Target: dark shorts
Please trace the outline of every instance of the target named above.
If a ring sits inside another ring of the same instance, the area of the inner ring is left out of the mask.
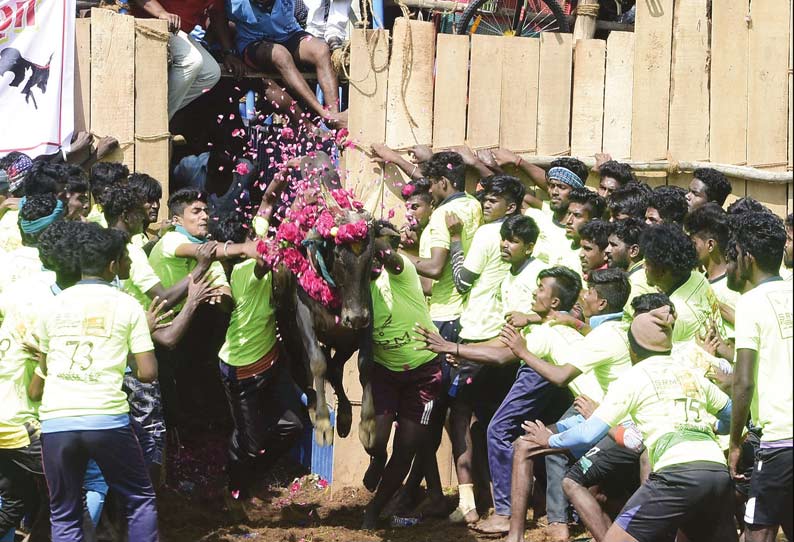
[[[273,43],[284,46],[293,56],[295,54],[301,41],[312,36],[311,34],[302,30],[292,33],[283,40],[278,41],[264,40],[257,40],[247,45],[243,51],[242,57],[245,63],[250,67],[256,70],[260,70],[264,67],[257,65],[255,59],[255,53],[260,44],[265,43]]]
[[[637,452],[618,445],[612,437],[606,436],[594,446],[569,468],[565,476],[583,487],[588,488],[598,485],[607,496],[614,498],[628,498],[640,487],[640,457],[642,452]]]
[[[376,415],[396,415],[398,420],[405,419],[425,425],[429,425],[435,404],[441,389],[441,361],[437,358],[412,370],[396,372],[388,369],[376,362],[373,367],[371,385]]]
[[[791,516],[794,505],[792,498],[792,490],[794,483],[794,447],[771,449],[759,449],[756,455],[756,460],[750,484],[749,498],[746,505],[744,522],[749,525],[758,526],[773,526],[791,523]]]
[[[755,461],[756,455],[760,447],[760,430],[756,429],[751,429],[748,433],[742,445],[740,458],[737,468],[737,472],[742,473],[746,479],[734,480],[735,488],[742,496],[749,497],[752,475],[755,465]]]
[[[702,542],[736,542],[738,538],[733,519],[733,485],[726,466],[708,462],[695,462],[672,466],[651,474],[647,482],[640,487],[628,501],[614,522],[640,542],[674,542],[678,528],[691,540]]]

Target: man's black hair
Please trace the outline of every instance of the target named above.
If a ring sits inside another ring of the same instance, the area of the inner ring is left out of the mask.
[[[607,268],[609,269],[595,270],[591,271],[588,275],[587,283],[589,287],[593,287],[597,291],[600,298],[606,300],[608,305],[607,312],[613,313],[622,311],[628,299],[631,289],[627,273],[620,269],[614,268]]]
[[[66,175],[64,190],[68,193],[78,193],[87,194],[89,191],[89,183],[88,176],[84,170],[78,166],[70,165],[65,167]]]
[[[422,199],[428,203],[432,203],[432,198],[429,191],[430,185],[431,184],[429,180],[425,178],[421,178],[407,182],[402,192],[404,201],[416,197]],[[405,191],[405,187],[411,187],[411,189]],[[408,195],[405,194],[410,191]]]
[[[786,238],[784,223],[777,215],[763,212],[752,212],[743,214],[733,221],[733,227],[732,242],[745,253],[753,256],[759,268],[766,273],[777,274],[781,266]]]
[[[57,165],[46,162],[35,162],[25,178],[24,189],[24,195],[28,197],[36,195],[49,194],[57,194],[58,188],[65,180],[63,169]]]
[[[171,216],[181,216],[184,212],[185,208],[191,204],[197,201],[204,203],[208,201],[205,193],[199,190],[192,188],[183,188],[171,194],[168,200],[168,206]]]
[[[630,218],[613,222],[613,229],[610,235],[614,235],[625,244],[629,246],[634,245],[639,245],[642,233],[647,228],[647,224],[640,218]]]
[[[613,227],[611,223],[598,219],[585,223],[579,230],[578,233],[580,240],[586,240],[594,242],[602,251],[608,246],[608,239],[613,230]]]
[[[599,168],[599,174],[601,178],[609,177],[617,181],[621,187],[629,183],[636,183],[637,179],[632,169],[628,164],[615,161],[616,160],[610,160],[603,163]]]
[[[568,169],[577,175],[584,184],[586,182],[589,174],[589,168],[579,159],[571,157],[562,157],[552,161],[550,164],[550,168],[561,167]]]
[[[773,213],[770,209],[751,197],[747,196],[738,199],[729,205],[726,212],[732,217],[741,214],[751,212],[762,212]]]
[[[681,224],[688,211],[688,205],[686,197],[686,190],[680,187],[674,186],[659,186],[652,191],[648,206],[657,210],[661,219],[665,222],[672,222],[677,224]]]
[[[608,198],[608,205],[610,213],[613,217],[624,215],[640,219],[644,221],[652,190],[646,183],[629,183],[616,189]]]
[[[105,194],[105,201],[103,205],[103,213],[109,227],[113,227],[124,213],[128,213],[137,209],[143,211],[144,200],[138,192],[125,185],[115,185],[108,188]]]
[[[601,219],[604,215],[606,208],[606,201],[596,193],[586,188],[575,188],[570,191],[568,198],[569,205],[572,203],[577,203],[585,205],[588,207],[590,214],[590,219]]]
[[[790,228],[794,227],[794,213],[789,213],[786,217],[784,222],[786,227]]]
[[[39,256],[45,268],[55,272],[58,284],[62,287],[71,286],[81,278],[81,268],[80,259],[81,249],[84,239],[84,231],[88,223],[60,220],[55,222],[43,231],[39,237],[37,245],[39,252]]]
[[[578,299],[582,286],[582,282],[580,276],[572,270],[563,266],[557,266],[540,271],[538,276],[538,280],[550,277],[554,279],[555,285],[555,296],[559,298],[560,304],[557,310],[562,311],[567,311],[571,310]]]
[[[675,310],[674,304],[666,294],[659,292],[653,292],[640,295],[636,297],[632,300],[631,305],[635,316],[646,313],[664,306],[670,306],[673,311]]]
[[[712,168],[699,168],[693,171],[693,177],[703,182],[706,187],[706,197],[709,202],[714,202],[721,206],[724,204],[727,197],[732,191],[732,185],[724,174]]]
[[[487,177],[481,181],[482,189],[482,195],[490,194],[503,197],[507,200],[508,204],[513,202],[516,206],[516,213],[520,213],[522,204],[526,190],[520,180],[512,176],[506,175],[498,174]]]
[[[98,276],[103,274],[112,261],[119,261],[125,250],[129,239],[125,232],[111,228],[106,229],[94,223],[87,223],[80,255],[81,272],[83,276]]]
[[[140,193],[145,203],[159,201],[162,196],[162,187],[159,181],[147,174],[138,172],[130,174],[127,185]]]
[[[659,268],[668,270],[675,277],[686,277],[698,263],[696,252],[692,241],[677,224],[656,224],[648,227],[642,234],[640,245],[644,254],[644,260]]]
[[[436,180],[444,177],[449,180],[457,191],[465,191],[465,179],[466,167],[460,154],[452,151],[441,151],[433,154],[429,160],[420,165],[422,174],[432,180]]]
[[[115,162],[98,162],[92,166],[89,177],[92,197],[103,206],[102,197],[106,188],[121,182],[125,182],[129,176],[129,170],[127,166],[123,164]]]
[[[717,243],[719,251],[723,253],[727,247],[731,232],[730,220],[727,214],[717,202],[710,202],[694,210],[687,215],[684,222],[684,228],[691,236],[696,235],[706,235],[714,239]]]
[[[208,233],[212,240],[223,242],[242,243],[249,239],[252,229],[250,222],[246,220],[245,216],[241,213],[228,213],[221,216],[214,216],[210,218],[208,225]]]
[[[533,218],[521,214],[517,214],[507,218],[502,224],[500,231],[501,239],[518,239],[527,244],[535,244],[539,235],[539,228]]]

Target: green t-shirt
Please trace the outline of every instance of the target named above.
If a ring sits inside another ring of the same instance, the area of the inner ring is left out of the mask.
[[[676,319],[673,330],[672,342],[676,343],[694,340],[697,335],[705,331],[707,325],[710,320],[714,321],[721,336],[725,337],[726,333],[717,299],[705,276],[699,272],[692,271],[688,280],[669,296],[675,307],[676,313]]]
[[[514,275],[508,270],[498,290],[498,299],[501,305],[502,323],[504,323],[504,315],[515,311],[525,313],[530,313],[533,302],[533,294],[537,288],[538,274],[549,266],[537,258],[532,257],[521,269],[518,274]]]
[[[793,299],[791,283],[783,280],[773,280],[760,284],[740,297],[736,307],[735,350],[746,349],[758,352],[755,367],[755,379],[756,387],[751,406],[752,420],[763,429],[763,442],[771,442],[790,439],[794,436],[792,417],[792,404],[794,400],[792,393],[792,356],[793,322],[792,309]]]
[[[623,322],[630,323],[633,319],[634,312],[632,308],[631,303],[635,298],[643,294],[659,292],[657,288],[649,286],[644,268],[644,259],[632,265],[628,270],[630,289],[630,293],[624,309]]]
[[[735,310],[736,305],[741,294],[730,289],[727,284],[727,275],[724,275],[714,280],[709,282],[716,298],[721,303]],[[727,321],[723,320],[723,322],[727,334],[725,338],[734,339],[734,326]]]
[[[533,250],[533,256],[550,266],[565,265],[559,261],[571,259],[564,251],[571,251],[571,241],[566,236],[566,228],[555,223],[553,219],[553,213],[550,208],[548,201],[543,201],[541,209],[530,207],[525,210],[524,214],[534,219],[539,228],[539,235]]]
[[[160,283],[160,279],[150,264],[147,256],[141,247],[130,241],[127,246],[129,256],[131,263],[129,279],[122,281],[122,289],[138,301],[145,310],[150,306],[151,300],[146,293]]]
[[[672,356],[655,356],[646,359],[624,372],[610,387],[603,401],[592,415],[610,425],[617,425],[629,415],[643,435],[644,443],[648,450],[651,466],[654,471],[674,465],[700,461],[705,461],[726,465],[725,458],[711,426],[712,416],[724,408],[728,401],[728,396],[708,380]]]
[[[196,267],[197,261],[192,258],[185,258],[176,256],[176,249],[183,244],[191,244],[190,238],[176,231],[168,231],[153,248],[148,258],[151,266],[159,278],[164,288],[169,288],[183,279]],[[229,286],[224,270],[220,262],[216,261],[211,264],[206,276],[212,286]],[[184,304],[183,302],[173,308],[175,312],[179,312]]]
[[[235,265],[231,275],[231,292],[235,304],[226,334],[226,339],[219,353],[220,359],[232,366],[244,366],[256,362],[272,350],[277,341],[275,311],[273,303],[272,273],[268,272],[261,279],[256,277],[255,271],[257,262],[252,259]]]
[[[597,326],[581,340],[575,343],[562,345],[556,361],[560,365],[570,364],[580,370],[582,374],[592,374],[598,383],[600,394],[596,396],[590,396],[595,402],[600,402],[611,384],[622,374],[632,367],[631,363],[627,333],[628,326],[620,321],[607,321]]]
[[[103,209],[101,205],[97,203],[94,203],[91,208],[88,215],[86,217],[86,221],[91,222],[98,224],[104,228],[108,227],[106,219],[104,215]]]
[[[559,360],[565,357],[568,348],[577,348],[582,344],[583,336],[569,326],[544,324],[526,326],[522,331],[527,343],[527,349],[537,357],[551,364],[560,365]],[[585,395],[592,398],[598,397],[602,394],[599,384],[592,373],[587,373],[579,376],[569,383],[568,387],[576,395]]]
[[[414,329],[416,323],[430,330],[436,330],[429,312],[418,275],[414,266],[407,258],[400,256],[403,262],[402,271],[398,274],[392,274],[384,270],[370,285],[373,307],[373,353],[375,361],[392,371],[399,372],[410,370],[420,366],[434,359],[436,354],[423,349],[424,343],[416,339]]]
[[[449,249],[451,242],[449,232],[446,225],[446,213],[453,213],[464,223],[461,234],[461,241],[464,252],[467,252],[476,231],[480,225],[482,218],[481,205],[478,200],[468,194],[458,193],[449,198],[433,211],[426,227],[420,237],[419,258],[427,259],[431,257],[431,249],[436,248]],[[450,321],[459,318],[463,309],[463,298],[455,288],[451,263],[451,258],[448,258],[440,278],[433,283],[431,295],[429,301],[430,313],[434,321]]]
[[[500,285],[510,270],[510,264],[501,260],[501,231],[502,221],[498,222],[482,225],[476,231],[464,260],[464,267],[471,272],[479,275],[468,293],[460,320],[461,331],[459,336],[463,339],[476,341],[490,339],[497,336],[504,323],[504,314],[499,302]]]
[[[39,412],[41,420],[69,417],[124,414],[129,411],[126,393],[121,389],[128,356],[154,350],[144,311],[138,302],[127,294],[107,284],[91,283],[79,283],[59,293],[48,307],[48,313],[39,326],[39,348],[46,355],[47,379]]]

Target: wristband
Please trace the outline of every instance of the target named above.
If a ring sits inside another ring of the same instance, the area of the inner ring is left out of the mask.
[[[46,380],[46,376],[43,371],[41,367],[37,365],[34,369],[34,374],[38,376],[43,380]]]
[[[223,252],[224,258],[228,258],[228,248],[229,244],[233,241],[228,240],[224,243],[223,248]]]

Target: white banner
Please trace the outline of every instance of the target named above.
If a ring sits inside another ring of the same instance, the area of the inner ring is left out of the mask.
[[[74,54],[75,0],[0,0],[0,118],[3,128],[0,132],[0,157],[17,150],[32,157],[55,152],[60,148],[68,150],[74,126]]]

